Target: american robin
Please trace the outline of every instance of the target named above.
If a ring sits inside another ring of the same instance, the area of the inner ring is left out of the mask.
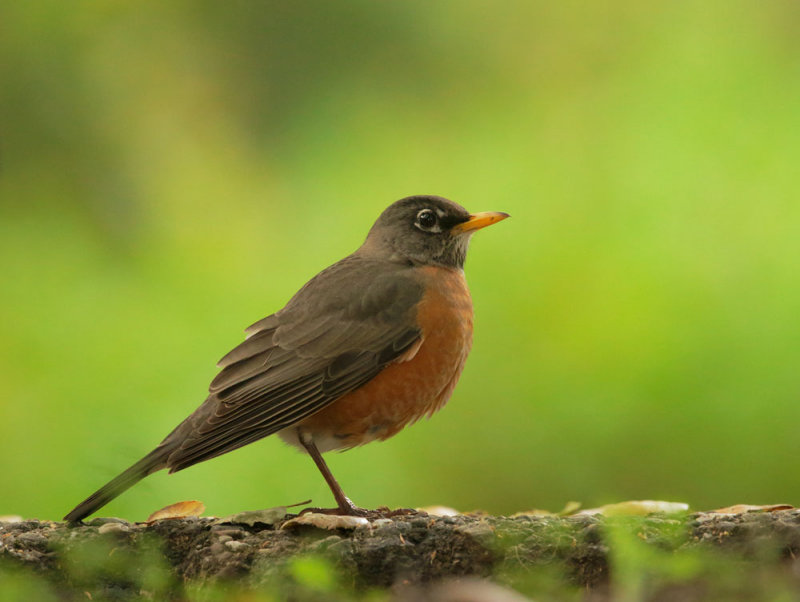
[[[247,339],[219,360],[220,373],[212,380],[207,399],[151,452],[66,514],[65,521],[79,522],[149,474],[168,467],[170,474],[275,433],[311,456],[334,494],[338,513],[356,515],[366,513],[351,502],[332,475],[321,454],[325,451],[346,449],[391,437],[409,424],[440,409],[449,398],[464,366],[472,341],[472,303],[462,270],[472,233],[509,216],[503,212],[469,213],[456,203],[437,196],[411,196],[393,203],[379,216],[360,248],[312,278],[282,309],[246,328]]]

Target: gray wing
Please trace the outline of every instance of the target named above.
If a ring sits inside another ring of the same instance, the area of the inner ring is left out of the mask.
[[[293,425],[367,382],[416,343],[421,335],[416,323],[416,307],[423,294],[422,286],[412,276],[407,266],[369,261],[354,255],[344,259],[321,273],[304,286],[282,310],[247,328],[248,338],[218,362],[222,370],[212,382],[208,399],[162,442],[161,446],[175,450],[168,454],[167,464],[172,472],[227,452]]]

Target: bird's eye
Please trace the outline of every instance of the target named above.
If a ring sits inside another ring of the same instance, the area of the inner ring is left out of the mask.
[[[432,230],[437,224],[438,220],[437,216],[435,212],[429,209],[422,209],[417,215],[416,221],[416,225],[424,230]]]

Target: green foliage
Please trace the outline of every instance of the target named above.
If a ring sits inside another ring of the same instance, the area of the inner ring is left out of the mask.
[[[319,557],[300,557],[294,559],[291,563],[289,572],[300,585],[323,593],[328,592],[332,592],[336,586],[336,581],[333,567],[327,562]]]
[[[243,602],[280,602],[286,599],[277,593],[263,589],[255,590],[236,586],[230,583],[213,582],[215,583],[186,583],[186,599],[192,602],[228,602],[241,600]],[[310,600],[297,599],[301,602],[313,602]]]
[[[726,600],[790,600],[796,597],[796,586],[780,567],[778,552],[766,541],[762,543],[763,549],[753,558],[745,559],[733,553],[713,549],[687,546],[679,548],[688,538],[683,520],[661,525],[656,530],[646,518],[616,518],[607,523],[606,538],[609,547],[613,592],[621,602],[667,598],[671,592],[680,598]]]
[[[0,601],[34,600],[39,601],[84,599],[105,600],[173,599],[180,588],[170,572],[159,541],[148,535],[134,537],[130,534],[114,533],[91,539],[76,531],[73,537],[51,541],[48,557],[56,566],[49,566],[47,559],[36,573],[3,557],[0,566]]]
[[[0,564],[0,602],[18,602],[22,600],[35,600],[39,602],[54,602],[59,600],[57,593],[45,580],[29,572]]]
[[[514,217],[477,235],[466,267],[476,307],[475,347],[451,403],[441,414],[385,443],[331,457],[332,468],[350,496],[363,507],[440,505],[508,513],[532,507],[557,509],[570,498],[590,506],[626,499],[676,499],[697,508],[797,500],[800,481],[786,478],[786,464],[797,456],[800,272],[800,169],[798,43],[793,2],[554,2],[335,3],[307,0],[296,3],[88,4],[77,7],[44,0],[0,5],[0,114],[3,123],[0,189],[0,337],[2,513],[54,519],[145,453],[203,400],[215,360],[242,339],[241,328],[277,309],[313,274],[356,247],[379,212],[394,199],[412,193],[441,193],[474,210],[505,210]],[[211,514],[223,515],[307,499],[330,505],[329,493],[310,461],[270,439],[176,475],[154,475],[102,511],[136,520],[177,499],[202,499]]]
[[[133,546],[128,546],[126,542],[118,541],[118,534],[112,534],[101,539],[69,541],[60,551],[69,585],[73,588],[89,592],[101,598],[136,598],[167,599],[174,592],[176,585],[170,573],[159,542],[152,538],[140,537]]]

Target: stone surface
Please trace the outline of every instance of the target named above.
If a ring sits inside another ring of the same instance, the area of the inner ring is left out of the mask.
[[[148,571],[162,571],[174,597],[181,598],[184,583],[206,585],[234,580],[238,587],[271,587],[292,580],[295,558],[322,557],[357,591],[379,588],[415,587],[456,579],[493,579],[502,575],[504,584],[529,571],[557,566],[566,585],[592,592],[601,600],[608,587],[614,539],[608,532],[615,519],[599,516],[518,516],[513,518],[475,515],[435,516],[417,514],[350,522],[316,524],[312,519],[289,529],[282,528],[295,514],[273,524],[221,524],[210,518],[177,519],[141,524],[96,519],[87,525],[70,527],[62,523],[31,520],[0,524],[0,568],[28,569],[42,576],[60,592],[118,599],[136,599],[149,590],[137,581],[150,579]],[[721,551],[741,562],[783,567],[784,574],[800,574],[793,559],[800,554],[800,510],[735,514],[658,515],[625,519],[621,523],[639,542],[657,551],[689,551],[703,549]]]

